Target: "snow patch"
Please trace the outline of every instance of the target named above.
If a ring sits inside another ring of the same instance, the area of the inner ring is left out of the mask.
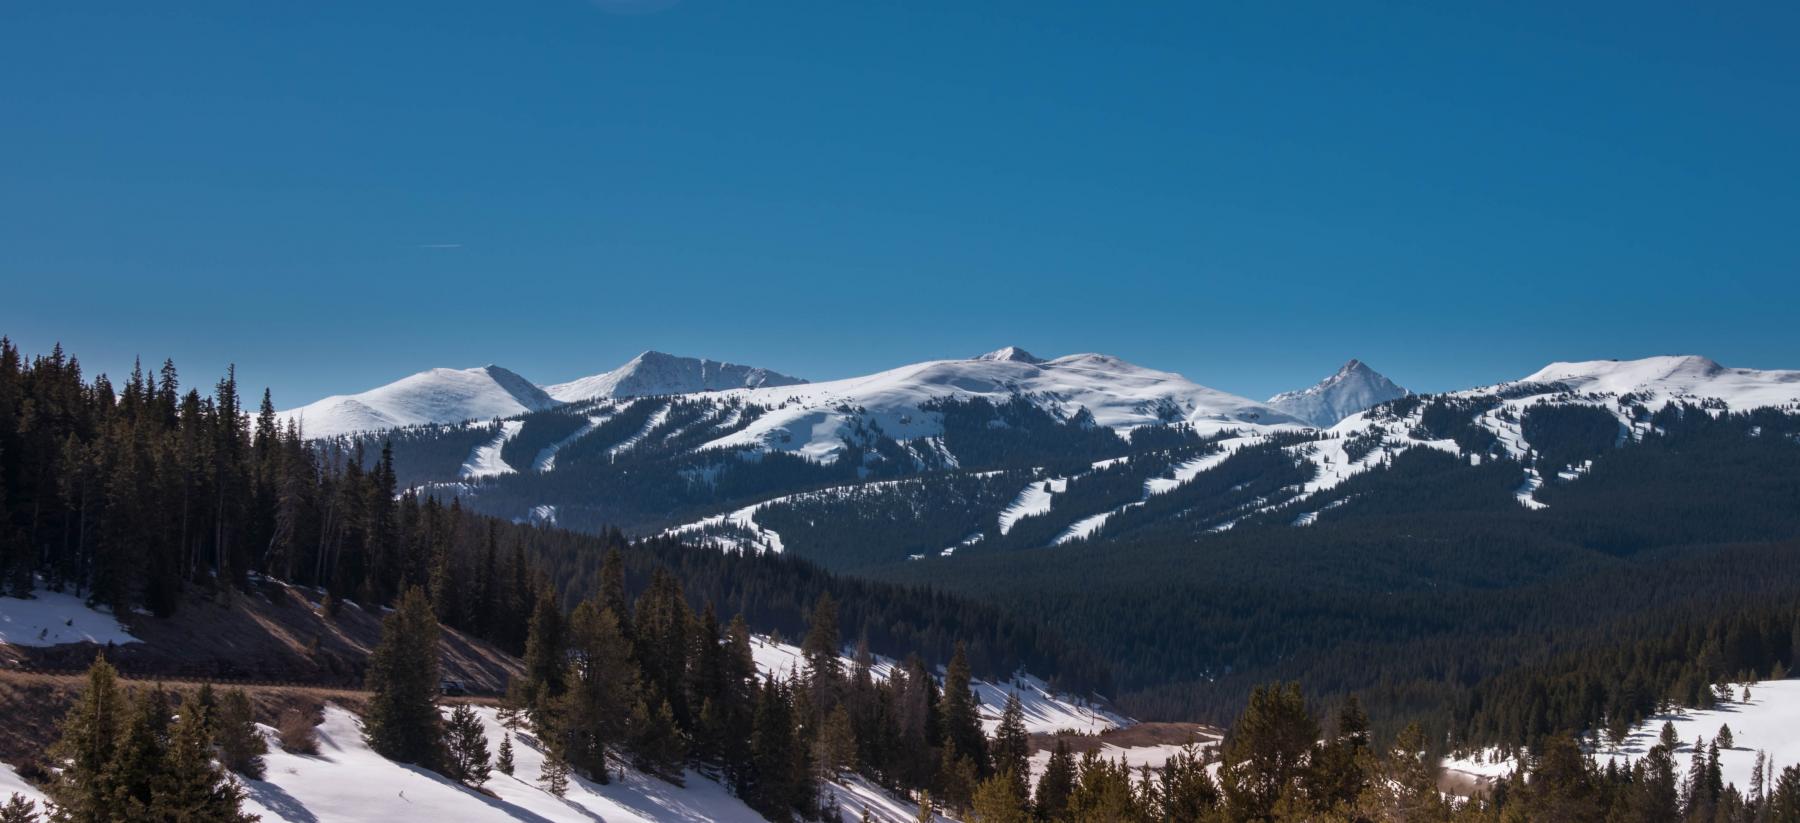
[[[45,647],[71,643],[122,644],[138,642],[110,612],[88,606],[82,598],[70,594],[38,589],[30,599],[0,596],[0,643],[28,647]]]

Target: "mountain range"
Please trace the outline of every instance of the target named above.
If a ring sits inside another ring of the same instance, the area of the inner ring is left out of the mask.
[[[509,370],[493,365],[467,369],[434,368],[358,394],[332,396],[279,414],[283,419],[297,420],[308,437],[321,438],[405,427],[507,417],[583,400],[648,396],[800,384],[803,380],[764,369],[698,358],[682,357],[647,350],[616,369],[568,382],[540,387]]]
[[[495,364],[473,369],[431,369],[367,391],[329,397],[280,414],[301,424],[308,437],[322,438],[415,426],[507,417],[583,401],[734,391],[747,402],[783,406],[781,410],[725,444],[792,442],[802,433],[792,428],[803,423],[810,427],[797,450],[822,458],[830,453],[848,418],[840,410],[849,407],[877,410],[867,421],[898,435],[928,435],[920,405],[934,400],[1026,396],[1061,415],[1073,415],[1085,410],[1097,424],[1123,430],[1154,422],[1183,422],[1206,428],[1241,424],[1270,425],[1302,423],[1326,427],[1347,415],[1406,392],[1356,359],[1321,384],[1261,403],[1194,383],[1177,374],[1145,368],[1104,354],[1076,354],[1047,360],[1013,345],[966,360],[927,361],[869,375],[814,384],[764,368],[647,351],[609,372],[540,387]]]
[[[1606,451],[1636,444],[1659,429],[1655,417],[1667,403],[1741,412],[1768,407],[1800,409],[1800,372],[1731,369],[1699,356],[1554,363],[1518,380],[1446,393],[1417,396],[1355,359],[1313,387],[1258,402],[1099,353],[1046,358],[1009,347],[971,358],[927,361],[859,377],[808,384],[761,370],[651,353],[605,375],[533,393],[501,379],[468,381],[462,372],[429,372],[373,391],[296,410],[309,435],[359,433],[366,455],[392,445],[402,484],[457,498],[485,513],[588,530],[618,527],[635,534],[678,533],[698,541],[759,551],[792,550],[830,566],[878,565],[912,557],[1106,541],[1172,529],[1197,536],[1251,522],[1304,526],[1359,508],[1401,504],[1391,491],[1364,491],[1412,452],[1450,456],[1505,483],[1511,506],[1541,510]],[[385,410],[385,419],[411,419],[414,428],[370,434],[359,416],[319,417],[344,408]],[[908,524],[846,538],[846,529],[879,511]],[[440,398],[471,384],[483,388],[468,408],[511,410],[473,414]]]

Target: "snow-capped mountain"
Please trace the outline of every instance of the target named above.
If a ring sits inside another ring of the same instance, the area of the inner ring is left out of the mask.
[[[796,386],[754,389],[724,394],[771,410],[740,430],[706,445],[711,446],[747,446],[797,452],[815,460],[832,461],[856,428],[877,427],[885,435],[902,441],[941,434],[941,418],[925,409],[933,400],[982,398],[999,404],[1020,396],[1068,419],[1085,410],[1096,424],[1125,432],[1141,426],[1159,423],[1186,423],[1207,432],[1229,428],[1297,427],[1305,421],[1264,404],[1193,383],[1178,374],[1145,368],[1104,354],[1077,354],[1043,361],[1013,346],[974,359],[929,361],[861,377]]]
[[[297,420],[307,437],[318,438],[406,426],[511,416],[553,407],[559,402],[529,381],[506,368],[490,365],[471,369],[431,369],[358,394],[332,396],[280,414],[283,419]]]
[[[1008,346],[1003,348],[977,356],[974,360],[985,361],[1005,361],[1035,364],[1044,363],[1042,359],[1017,346]]]
[[[434,368],[358,394],[336,395],[281,413],[281,418],[298,420],[308,438],[322,438],[408,426],[510,417],[594,398],[621,398],[798,384],[806,381],[760,368],[646,351],[618,368],[597,375],[543,388],[507,369],[493,365],[468,369]]]
[[[597,398],[617,398],[681,394],[710,391],[795,385],[807,381],[765,369],[699,358],[681,357],[654,351],[645,351],[619,368],[600,374],[546,387],[548,395],[562,402],[573,402]]]
[[[1652,357],[1634,360],[1605,360],[1553,363],[1516,383],[1523,384],[1561,384],[1578,394],[1634,395],[1645,406],[1654,407],[1668,400],[1713,399],[1739,410],[1767,406],[1780,406],[1800,402],[1800,371],[1727,368],[1708,358],[1696,355]]]
[[[1352,359],[1331,376],[1306,389],[1280,393],[1269,399],[1267,404],[1319,427],[1330,427],[1346,417],[1384,402],[1408,395],[1409,391],[1374,370],[1360,360]]]

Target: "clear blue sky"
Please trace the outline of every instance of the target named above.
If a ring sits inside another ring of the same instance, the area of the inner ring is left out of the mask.
[[[34,352],[61,340],[97,370],[123,372],[134,354],[173,358],[208,384],[228,360],[286,407],[437,366],[505,365],[542,382],[601,371],[646,348],[729,359],[821,379],[1017,343],[1042,355],[1101,350],[1253,397],[1313,381],[1354,355],[1416,389],[1433,390],[1520,376],[1550,360],[1701,352],[1732,365],[1800,368],[1800,7],[1790,3],[1451,4],[1261,3],[740,2],[627,0],[101,3],[0,2],[0,331]]]

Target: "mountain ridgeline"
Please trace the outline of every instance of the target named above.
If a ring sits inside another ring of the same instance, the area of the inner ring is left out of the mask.
[[[1791,500],[1800,499],[1800,373],[1730,369],[1698,356],[1555,364],[1517,381],[1436,395],[1411,395],[1353,363],[1310,393],[1328,399],[1374,390],[1396,395],[1322,427],[1265,404],[1227,399],[1175,376],[1092,355],[1044,360],[1015,349],[967,361],[936,361],[841,383],[590,402],[483,424],[392,432],[396,464],[415,466],[414,481],[500,517],[591,530],[612,527],[755,556],[786,555],[864,577],[948,590],[1038,622],[1108,659],[1121,704],[1142,716],[1226,721],[1253,684],[1275,677],[1297,677],[1321,701],[1357,691],[1391,723],[1420,720],[1442,739],[1509,740],[1593,720],[1593,709],[1540,700],[1538,709],[1479,691],[1512,666],[1606,659],[1594,651],[1637,641],[1643,631],[1700,633],[1748,603],[1776,608],[1800,589],[1777,573],[1800,529]],[[1692,683],[1791,662],[1786,648],[1733,660],[1718,656],[1638,673],[1648,694],[1687,694]],[[498,445],[508,470],[475,478],[463,471],[473,452]]]
[[[230,372],[205,392],[183,388],[173,362],[151,375],[138,369],[117,385],[104,375],[85,378],[80,361],[58,350],[27,361],[11,343],[0,337],[0,594],[23,598],[43,589],[77,594],[120,615],[137,610],[164,617],[209,598],[291,584],[372,609],[394,603],[410,587],[428,591],[438,620],[514,654],[523,653],[533,604],[547,596],[569,606],[598,590],[598,559],[617,550],[628,573],[620,583],[629,593],[641,592],[658,569],[680,586],[696,614],[710,603],[724,615],[742,614],[755,632],[804,631],[811,605],[827,594],[844,603],[839,629],[846,638],[865,638],[874,652],[898,659],[917,652],[929,663],[943,664],[960,641],[978,675],[1003,679],[1023,667],[1078,691],[1107,690],[1108,673],[1095,657],[984,605],[930,590],[836,576],[799,557],[687,551],[668,541],[627,542],[617,530],[589,535],[504,521],[472,512],[453,496],[403,488],[392,449],[364,455],[300,437],[297,423],[281,424],[267,391],[256,413],[246,409]]]
[[[1731,369],[1697,356],[1554,364],[1520,380],[1441,394],[1409,394],[1355,362],[1307,393],[1323,405],[1285,411],[1099,354],[1041,359],[1014,347],[968,360],[930,361],[850,380],[577,400],[481,419],[312,439],[272,410],[243,413],[229,377],[206,396],[137,374],[120,391],[57,353],[26,365],[13,351],[0,390],[0,455],[6,456],[7,564],[16,586],[71,586],[120,607],[175,608],[182,589],[248,584],[262,574],[381,604],[415,583],[444,594],[447,623],[518,649],[522,603],[558,580],[567,606],[597,586],[598,557],[617,548],[639,582],[654,568],[670,568],[696,609],[708,601],[764,630],[800,631],[810,604],[826,592],[843,605],[843,632],[897,658],[915,650],[940,662],[961,639],[980,673],[1002,675],[1023,666],[1075,690],[1099,690],[1139,717],[1227,722],[1258,683],[1293,678],[1323,706],[1359,693],[1387,734],[1414,720],[1443,745],[1532,744],[1554,734],[1640,721],[1662,701],[1698,700],[1702,685],[1796,665],[1792,603],[1800,598],[1800,372]]]

